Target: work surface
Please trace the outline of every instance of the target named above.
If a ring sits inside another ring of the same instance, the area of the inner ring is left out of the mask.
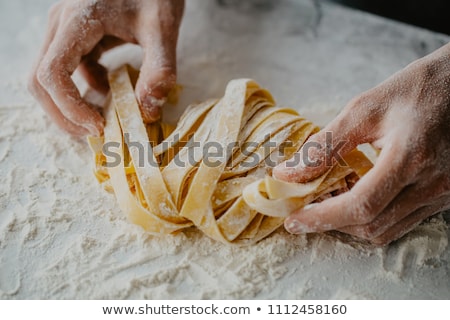
[[[194,230],[172,236],[152,236],[128,222],[118,208],[114,197],[101,189],[92,175],[91,155],[84,140],[76,140],[63,133],[52,124],[26,91],[26,78],[44,36],[47,9],[53,0],[0,1],[0,178],[0,299],[79,298],[83,299],[126,298],[168,299],[177,298],[293,299],[302,298],[385,298],[389,299],[450,298],[450,257],[448,224],[440,215],[387,248],[376,248],[351,245],[327,235],[291,236],[282,229],[254,246],[241,248],[229,246],[211,240]],[[179,82],[184,88],[179,105],[168,110],[164,116],[173,121],[188,102],[222,95],[227,81],[241,77],[252,78],[271,91],[280,105],[293,107],[321,126],[329,122],[353,96],[377,84],[409,63],[448,42],[448,37],[334,6],[310,1],[272,1],[256,10],[251,1],[212,1],[188,0],[178,50]],[[128,48],[104,60],[110,65],[139,60],[139,50]]]

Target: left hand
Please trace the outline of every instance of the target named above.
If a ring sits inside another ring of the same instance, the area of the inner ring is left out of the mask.
[[[108,93],[107,69],[98,62],[102,54],[114,47],[126,43],[139,44],[143,50],[143,60],[135,90],[144,121],[151,122],[158,120],[161,115],[161,109],[170,91],[176,85],[176,47],[179,29],[184,9],[184,0],[61,0],[52,6],[49,12],[49,20],[47,34],[40,53],[29,80],[29,90],[58,126],[73,135],[80,136],[89,134],[99,136],[103,132],[104,120],[100,113],[82,97],[71,76],[77,68],[84,77],[91,88],[104,93]]]
[[[317,166],[310,166],[300,163],[290,168],[287,161],[274,168],[273,175],[279,179],[294,182],[305,182],[321,175],[327,170],[330,163],[335,163],[334,155],[326,145],[326,132],[332,132],[332,146],[338,146],[345,142],[340,155],[344,155],[360,144],[369,143],[382,150],[373,168],[348,192],[292,213],[285,221],[285,228],[292,233],[304,233],[337,230],[368,240],[375,244],[383,245],[401,237],[427,218],[450,207],[450,43],[435,52],[411,64],[376,87],[364,93],[350,102],[339,116],[318,133],[310,137],[309,141],[317,144],[318,148],[303,148],[299,150],[300,156],[304,156]]]

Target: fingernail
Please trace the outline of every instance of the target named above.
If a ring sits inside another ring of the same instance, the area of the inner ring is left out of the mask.
[[[284,180],[290,182],[299,182],[298,180],[302,178],[304,168],[301,164],[301,160],[299,160],[299,155],[298,151],[294,156],[287,160],[279,164],[274,168],[273,173],[274,178],[281,180]]]
[[[286,219],[285,223],[285,227],[287,231],[293,234],[303,234],[312,232],[312,231],[309,227],[304,224],[299,222],[298,220],[292,219]]]
[[[303,211],[309,210],[310,209],[317,205],[317,203],[312,203],[305,205],[302,210]]]
[[[152,122],[160,119],[161,115],[161,108],[157,107],[148,107],[150,108],[143,107],[142,110],[142,115],[145,123],[146,122]]]
[[[143,117],[145,121],[154,121],[158,120],[161,116],[161,111],[162,107],[166,101],[165,97],[160,99],[154,97],[154,96],[149,95],[144,99],[142,109]]]
[[[147,95],[143,102],[143,106],[147,108],[156,107],[161,108],[164,104],[166,102],[166,98],[157,98],[151,95]]]
[[[91,135],[99,137],[101,134],[97,127],[93,125],[87,123],[83,125],[84,128],[88,130],[88,131]]]
[[[272,175],[275,178],[280,180],[284,180],[289,177],[289,168],[286,167],[286,163],[284,162],[280,164],[273,168]]]

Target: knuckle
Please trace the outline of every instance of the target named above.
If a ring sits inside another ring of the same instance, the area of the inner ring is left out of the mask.
[[[357,225],[350,227],[349,232],[352,235],[364,240],[371,241],[376,238],[380,236],[383,232],[383,227],[373,222],[368,224],[362,225]]]
[[[377,246],[382,247],[387,245],[393,241],[393,239],[391,239],[380,236],[380,237],[375,238],[373,239],[369,239],[372,244]]]
[[[352,111],[359,110],[363,109],[369,112],[370,112],[374,111],[377,107],[378,104],[374,102],[374,95],[369,91],[367,91],[353,98],[349,103],[349,111]]]
[[[350,101],[349,106],[351,109],[358,108],[361,106],[365,105],[369,99],[368,100],[368,95],[367,93],[363,93],[355,97]]]
[[[372,232],[368,226],[369,225],[361,225],[353,227],[353,229],[352,234],[357,237],[366,240],[370,240],[374,237]]]
[[[36,96],[39,89],[39,85],[35,72],[33,72],[28,79],[27,86],[28,91],[33,95]]]
[[[40,84],[44,87],[46,88],[50,86],[54,81],[55,75],[57,74],[58,70],[57,63],[54,61],[49,61],[45,58],[44,60],[39,66],[37,69],[36,74],[36,78],[39,83]]]
[[[355,118],[370,120],[365,123],[375,123],[382,116],[383,112],[382,108],[383,104],[381,100],[383,99],[383,95],[373,89],[371,89],[355,97],[350,101],[345,110],[347,115],[354,119]]]
[[[42,64],[38,67],[36,75],[38,81],[41,85],[45,87],[47,83],[51,82],[50,81],[49,78],[51,78],[51,74],[52,74],[49,69],[51,67],[47,64]]]
[[[375,218],[377,216],[377,212],[375,207],[372,202],[364,196],[356,197],[351,202],[351,210],[352,220],[357,224],[368,224],[372,222]]]
[[[430,198],[433,197],[433,198],[437,198],[441,196],[449,195],[450,193],[450,176],[446,175],[438,175],[435,180],[436,182],[434,185],[434,187],[430,188],[429,194],[426,195]]]
[[[323,167],[325,163],[325,153],[321,150],[320,145],[316,146],[313,141],[310,141],[304,144],[302,151],[302,161],[303,167],[311,169],[315,168],[315,169]]]
[[[146,79],[142,79],[139,81],[140,83],[138,90],[137,90],[140,97],[144,97],[150,94],[158,98],[162,98],[162,97],[167,95],[172,88],[176,85],[176,76],[174,68],[169,67],[165,68],[165,67],[152,72],[148,80]]]
[[[361,234],[362,238],[367,239],[365,240],[370,240],[376,237],[378,234],[379,227],[372,223],[367,225],[362,226],[361,230]]]
[[[173,67],[162,67],[156,72],[161,80],[160,83],[164,86],[168,86],[173,87],[171,86],[175,85],[176,79],[176,75],[175,71]]]

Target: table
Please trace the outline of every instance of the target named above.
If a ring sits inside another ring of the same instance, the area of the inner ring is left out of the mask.
[[[153,236],[130,224],[117,207],[114,197],[100,189],[92,174],[91,156],[85,141],[69,137],[53,125],[26,91],[26,78],[44,36],[47,9],[53,0],[20,0],[0,2],[0,120],[2,124],[0,137],[0,299],[136,299],[337,299],[360,298],[389,299],[450,299],[449,271],[448,223],[441,216],[421,226],[405,238],[386,248],[374,248],[352,245],[326,235],[292,236],[281,230],[254,246],[241,248],[222,245],[193,230],[173,236]],[[187,103],[221,95],[228,80],[240,77],[252,78],[271,91],[280,105],[293,107],[319,125],[328,123],[352,97],[372,87],[409,63],[448,42],[449,37],[327,3],[303,0],[263,1],[215,1],[187,0],[178,49],[179,82],[184,88],[179,105],[167,109],[164,117],[173,122]],[[125,61],[136,63],[142,53],[133,46],[116,51],[103,59],[110,68]]]

